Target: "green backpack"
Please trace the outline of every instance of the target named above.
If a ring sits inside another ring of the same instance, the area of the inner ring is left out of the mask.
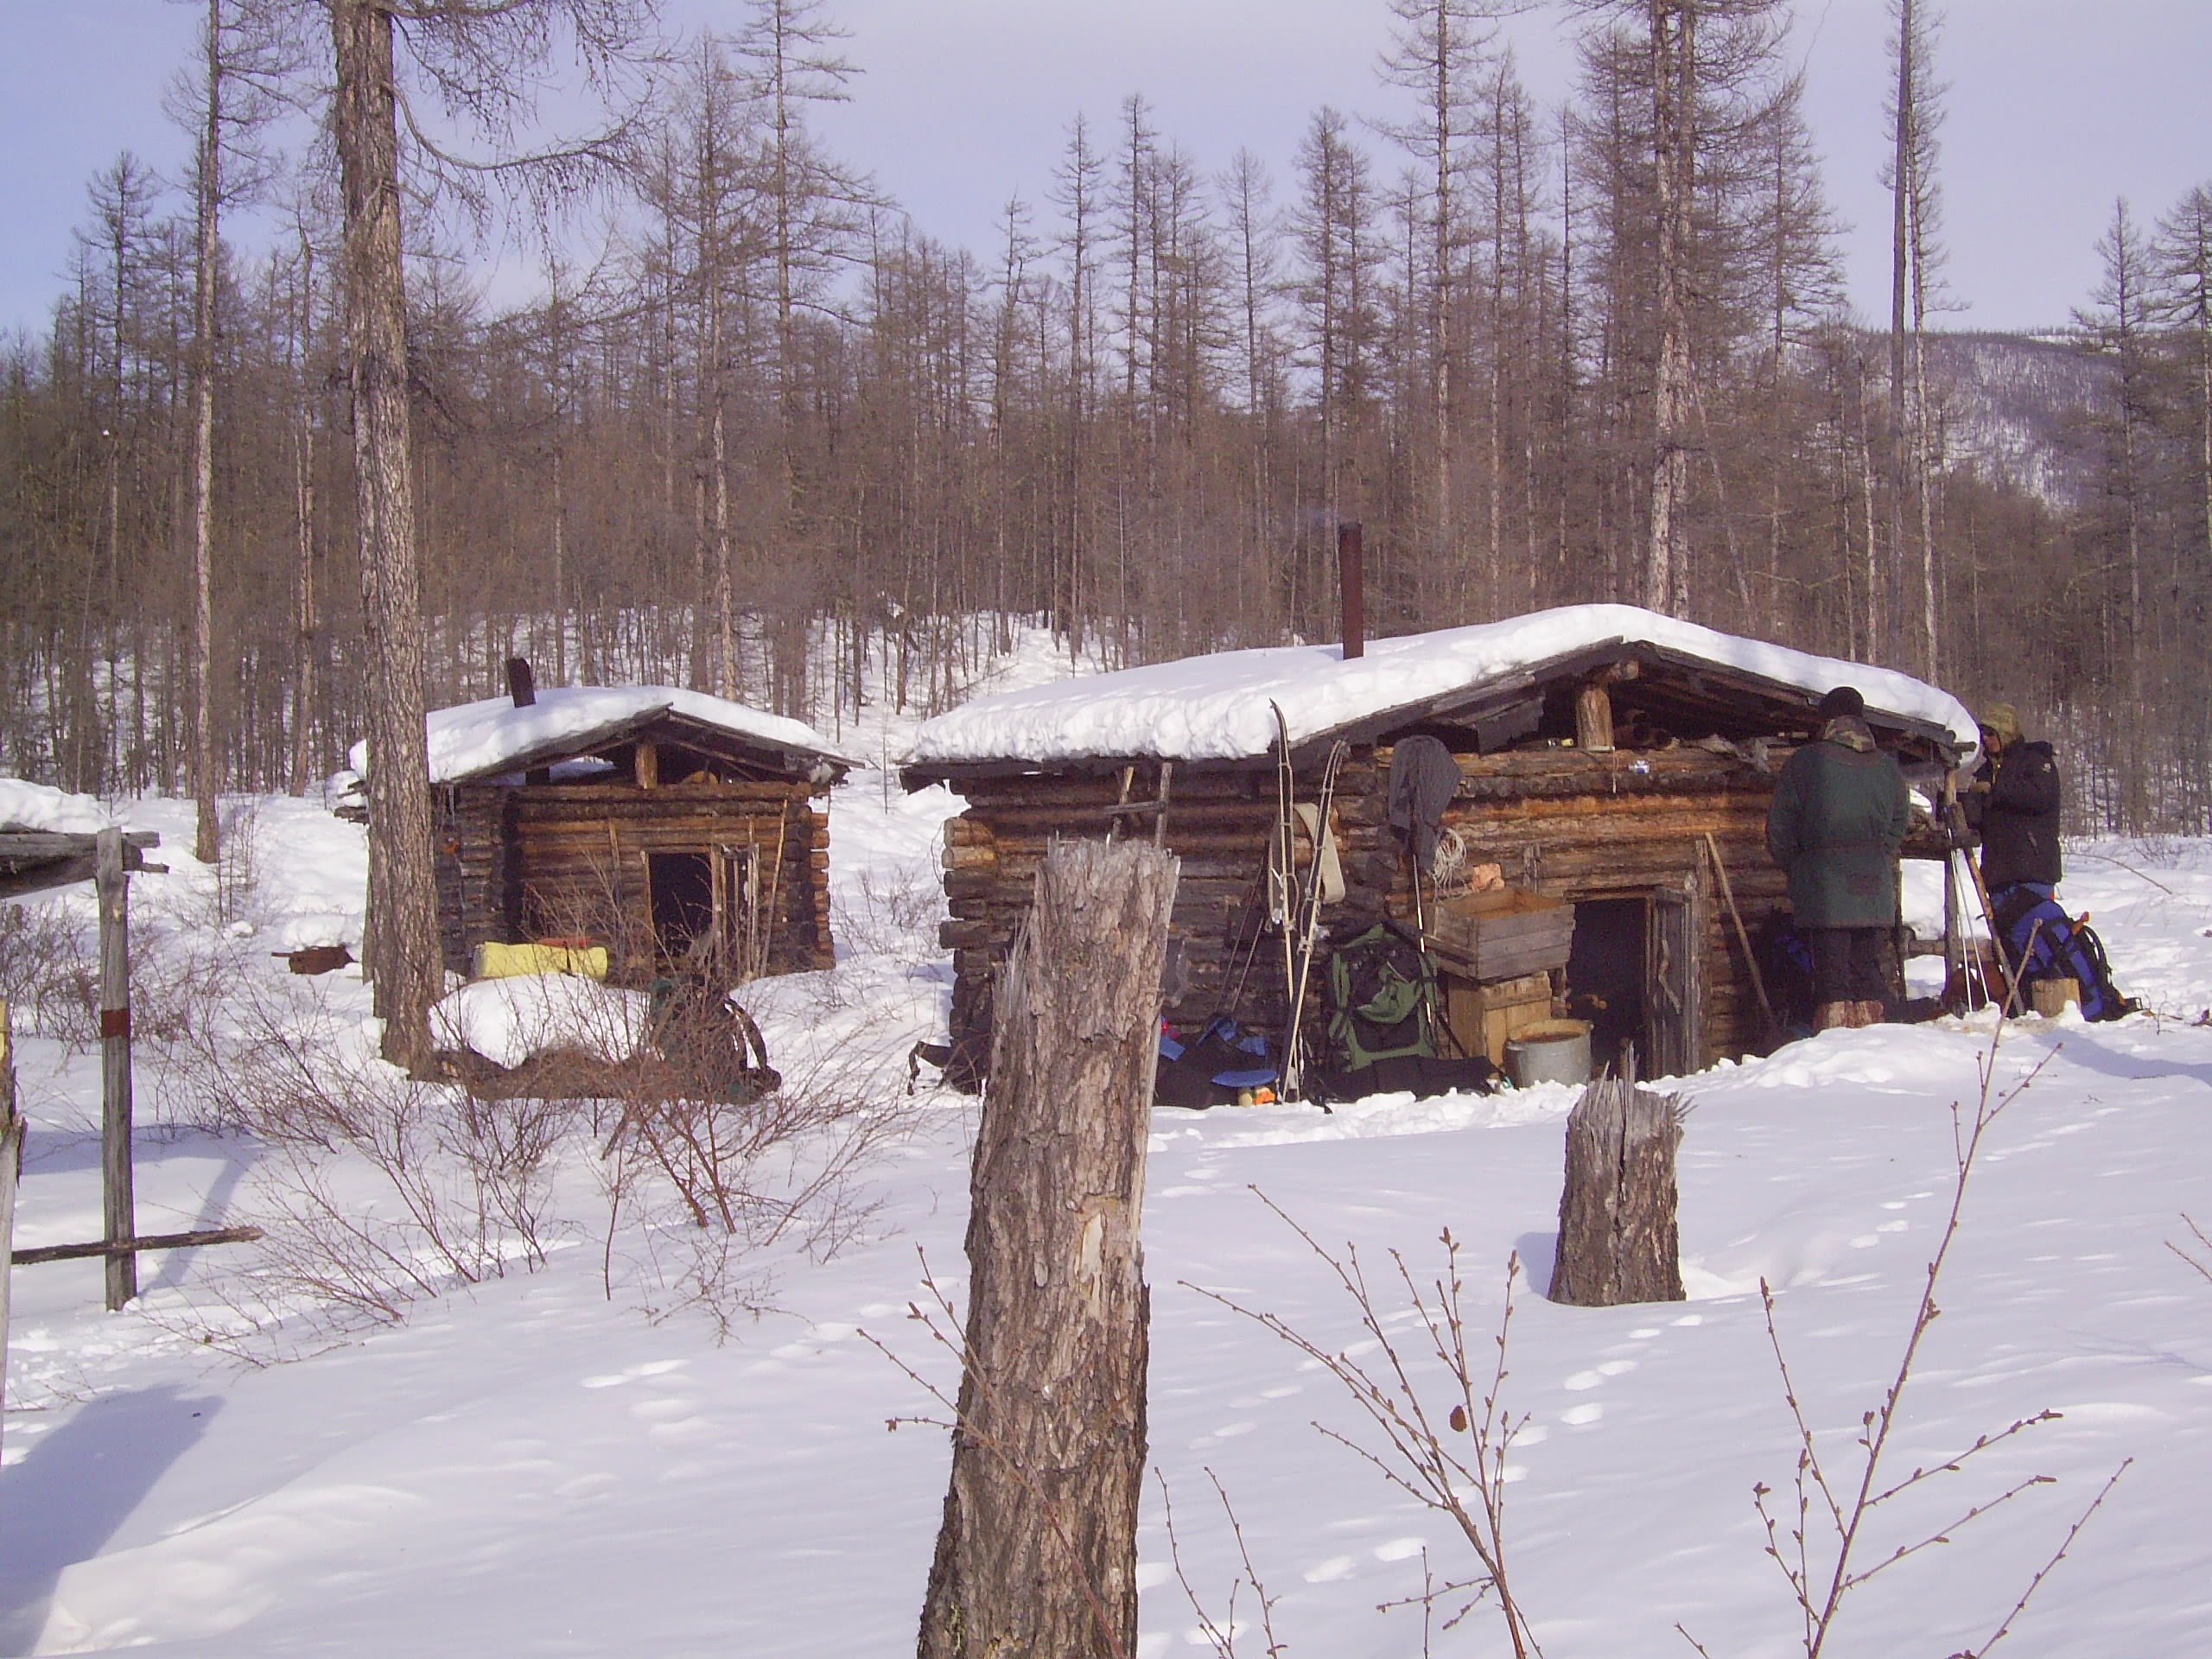
[[[1338,947],[1331,957],[1326,984],[1329,1041],[1333,1065],[1340,1071],[1361,1071],[1381,1060],[1406,1057],[1437,1057],[1432,1026],[1436,969],[1415,935],[1398,923],[1384,919]]]

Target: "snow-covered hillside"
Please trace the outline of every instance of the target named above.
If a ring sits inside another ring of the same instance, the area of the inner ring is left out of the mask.
[[[1938,417],[1946,461],[2027,490],[2062,510],[2085,505],[2094,486],[2090,452],[2082,442],[2082,425],[2107,391],[2113,370],[2064,336],[1960,332],[1933,334],[1926,342],[1930,400]]]
[[[741,1267],[761,1312],[721,1332],[681,1227],[663,1212],[609,1212],[601,1141],[579,1132],[555,1159],[539,1262],[415,1296],[397,1325],[334,1308],[251,1247],[149,1257],[133,1311],[101,1314],[97,1262],[18,1269],[0,1491],[0,1654],[140,1649],[221,1659],[312,1654],[869,1655],[910,1651],[944,1488],[946,1435],[908,1422],[931,1403],[868,1338],[949,1386],[947,1357],[906,1314],[926,1268],[957,1302],[973,1102],[906,1089],[906,1047],[941,1029],[949,971],[935,947],[937,826],[957,802],[858,772],[833,804],[840,966],[763,985],[751,1004],[788,1075],[836,1078],[896,1128],[861,1172],[833,1254],[772,1245]],[[1569,1091],[1155,1115],[1144,1238],[1153,1296],[1150,1454],[1173,1500],[1184,1574],[1217,1618],[1243,1566],[1207,1471],[1231,1499],[1286,1653],[1353,1658],[1424,1651],[1421,1614],[1376,1610],[1472,1566],[1452,1532],[1314,1427],[1361,1435],[1355,1409],[1317,1366],[1199,1291],[1278,1314],[1328,1349],[1378,1357],[1326,1268],[1260,1201],[1255,1188],[1324,1243],[1435,1276],[1444,1227],[1460,1241],[1478,1347],[1500,1312],[1509,1255],[1522,1260],[1504,1397],[1526,1422],[1509,1458],[1508,1541],[1516,1590],[1550,1656],[1684,1653],[1677,1621],[1715,1655],[1802,1652],[1799,1620],[1751,1508],[1754,1483],[1789,1492],[1797,1446],[1757,1293],[1767,1280],[1802,1406],[1826,1454],[1840,1459],[1893,1371],[1949,1201],[1955,1102],[1974,1103],[1992,1030],[1948,1023],[1838,1033],[1674,1084],[1694,1103],[1681,1161],[1686,1304],[1585,1311],[1545,1302]],[[1993,1129],[1902,1415],[1899,1473],[2047,1408],[2063,1414],[1879,1512],[1870,1562],[2033,1475],[2055,1479],[1854,1591],[1832,1652],[1948,1654],[1983,1642],[2114,1469],[2135,1460],[2022,1618],[2007,1651],[2094,1659],[2212,1647],[2212,1287],[2165,1246],[2212,1202],[2212,844],[2076,847],[2063,896],[2094,913],[2124,984],[2158,1010],[2113,1027],[2018,1020],[1993,1051],[1999,1090],[2036,1077]],[[359,929],[359,834],[308,804],[270,799],[238,816],[254,850],[219,882],[188,858],[189,807],[143,803],[175,872],[134,884],[145,959],[208,964],[183,986],[219,1024],[320,988],[316,1028],[361,1047],[366,996],[356,976],[296,982],[269,952]],[[143,1230],[281,1217],[285,1160],[260,1140],[205,1127],[223,1105],[192,1086],[189,1010],[145,1049],[138,1170]],[[33,1129],[17,1238],[28,1246],[97,1233],[97,1062],[60,1012],[18,1056]],[[1144,1656],[1212,1650],[1173,1568],[1155,1485],[1141,1531]],[[1427,1639],[1437,1654],[1502,1651],[1481,1613]],[[89,895],[67,892],[28,907],[41,927],[89,922]],[[1236,1650],[1266,1649],[1247,1586]],[[1420,1328],[1389,1298],[1384,1328],[1413,1351]],[[888,731],[850,741],[862,754],[898,748]]]

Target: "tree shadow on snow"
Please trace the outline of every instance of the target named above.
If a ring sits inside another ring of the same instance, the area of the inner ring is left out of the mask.
[[[2166,1078],[2183,1078],[2212,1087],[2212,1066],[2177,1065],[2169,1060],[2120,1052],[2078,1032],[2067,1032],[2055,1044],[2061,1061],[2088,1071],[2129,1082],[2147,1081]]]
[[[200,1438],[221,1402],[167,1385],[103,1396],[82,1407],[66,1424],[32,1441],[26,1456],[0,1472],[0,1656],[33,1652],[45,1625],[53,1596],[64,1569],[96,1555],[145,1497],[162,1475]]]
[[[1554,1269],[1559,1235],[1555,1230],[1523,1234],[1516,1239],[1515,1245],[1529,1287],[1539,1297],[1548,1299]]]

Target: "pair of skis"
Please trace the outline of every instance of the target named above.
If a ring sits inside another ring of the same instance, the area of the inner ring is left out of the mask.
[[[1281,933],[1287,1014],[1284,1037],[1281,1076],[1285,1099],[1299,1099],[1303,1090],[1300,1040],[1303,1014],[1320,925],[1323,850],[1330,829],[1334,790],[1349,748],[1342,740],[1332,744],[1326,759],[1316,803],[1313,856],[1306,880],[1301,885],[1296,870],[1297,813],[1295,779],[1287,721],[1279,703],[1270,701],[1277,731],[1277,816],[1270,909]]]

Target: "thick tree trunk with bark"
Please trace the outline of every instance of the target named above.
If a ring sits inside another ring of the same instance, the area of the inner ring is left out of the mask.
[[[424,663],[419,559],[412,491],[392,16],[374,0],[333,0],[331,13],[337,80],[334,123],[343,183],[345,305],[353,413],[366,673],[371,905],[364,947],[388,1060],[412,1067],[427,1061],[431,1047],[427,1012],[442,990],[431,847],[431,810],[424,718]]]
[[[1675,1159],[1681,1135],[1682,1110],[1676,1096],[1656,1095],[1624,1080],[1606,1078],[1590,1084],[1569,1116],[1557,1258],[1548,1296],[1555,1302],[1589,1306],[1685,1300],[1679,1265]]]
[[[920,1629],[921,1659],[982,1659],[1016,1655],[1128,1659],[1136,1649],[1135,1523],[1145,1459],[1148,1303],[1138,1238],[1166,936],[1179,861],[1147,844],[1061,843],[1039,869],[1033,911],[1008,958],[999,991],[990,1083],[974,1160],[968,1246],[972,1281],[951,1479]]]

